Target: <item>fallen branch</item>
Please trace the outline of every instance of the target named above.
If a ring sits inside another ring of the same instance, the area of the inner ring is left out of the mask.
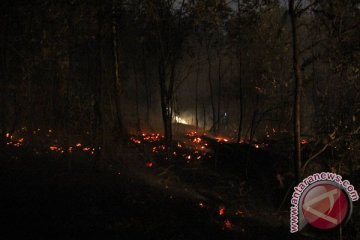
[[[310,162],[311,161],[316,158],[326,150],[330,145],[339,140],[344,138],[344,136],[339,137],[335,139],[335,130],[333,133],[329,135],[330,139],[333,139],[327,143],[321,150],[312,156],[306,161],[301,170],[302,175],[303,175],[307,166]]]
[[[330,146],[332,142],[327,143],[319,152],[318,152],[309,158],[305,163],[302,168],[302,175],[303,175],[305,170],[307,166],[310,162],[311,161],[316,158],[322,153]]]
[[[173,165],[172,165],[166,168],[161,172],[158,174],[156,175],[161,176],[162,176],[170,172],[168,171],[175,166]]]

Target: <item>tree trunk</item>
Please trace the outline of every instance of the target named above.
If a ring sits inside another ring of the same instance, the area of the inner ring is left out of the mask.
[[[240,111],[239,120],[238,131],[237,140],[238,144],[241,140],[241,138],[243,123],[243,97],[242,80],[242,61],[241,56],[242,58],[241,50],[240,50],[238,55],[239,61],[239,71],[238,75],[239,85],[239,105]]]
[[[212,111],[212,123],[211,132],[215,133],[216,131],[216,113],[215,108],[214,97],[212,81],[211,77],[212,73],[211,68],[212,68],[210,52],[210,47],[208,44],[207,48],[207,52],[208,70],[208,79],[210,91],[210,95]]]
[[[196,129],[197,131],[199,126],[198,111],[198,89],[200,73],[200,49],[197,56],[197,69],[196,74],[195,91],[195,123]]]
[[[205,134],[206,130],[206,108],[204,103],[203,105],[203,131]]]
[[[139,102],[138,83],[138,79],[135,68],[135,63],[134,66],[134,70],[135,86],[135,99],[136,115],[136,130],[139,134],[141,131],[141,123],[139,109]]]
[[[68,153],[68,149],[70,145],[69,141],[70,135],[69,137],[70,132],[69,125],[71,109],[71,99],[70,88],[71,90],[70,84],[74,82],[74,64],[73,66],[74,58],[74,53],[73,53],[75,46],[76,42],[76,38],[73,19],[73,13],[71,3],[69,6],[67,23],[68,27],[68,43],[67,50],[68,64],[67,75],[62,79],[64,87],[63,88],[63,93],[62,95],[64,99],[62,108],[63,112],[63,123],[62,128],[64,152],[63,157],[67,162],[68,166],[68,170],[71,171],[72,169],[72,161]]]
[[[1,104],[0,115],[0,125],[1,123],[0,130],[1,130],[0,134],[2,134],[7,131],[7,127],[6,106],[7,108],[5,93],[7,96],[8,92],[7,90],[8,82],[7,66],[6,47],[6,24],[4,20],[5,19],[1,19],[3,20],[1,26],[1,31],[0,62],[0,74],[2,81],[3,81],[2,86],[0,89],[0,99],[2,106]]]
[[[116,0],[113,0],[112,12],[113,16],[112,21],[112,44],[113,56],[114,78],[114,86],[113,91],[114,89],[115,107],[115,111],[117,123],[117,131],[118,129],[120,134],[120,138],[124,138],[124,130],[122,120],[122,113],[120,100],[121,86],[120,78],[119,73],[120,72],[118,56],[118,47],[117,43],[118,41],[117,26],[118,28],[116,19],[117,13],[116,4]]]
[[[294,7],[294,0],[289,0],[289,12],[291,24],[292,46],[293,70],[295,79],[294,100],[294,160],[294,170],[295,178],[298,182],[300,180],[301,158],[301,115],[301,99],[302,79],[302,75],[300,66],[299,61],[298,51],[297,34],[297,16]]]
[[[163,57],[161,57],[159,62],[158,69],[159,79],[160,89],[160,93],[161,105],[162,115],[164,130],[165,144],[167,149],[169,149],[171,145],[172,137],[172,118],[171,99],[168,92],[168,91],[166,87],[166,72],[165,65]]]
[[[255,131],[255,124],[257,115],[257,111],[254,111],[253,114],[251,122],[250,130],[249,135],[249,144],[252,144],[254,139]]]
[[[222,86],[221,81],[222,83],[222,76],[221,72],[222,64],[221,53],[219,49],[217,50],[218,64],[218,94],[217,111],[217,132],[220,132],[221,124],[221,102]]]
[[[93,109],[94,113],[93,134],[93,143],[96,148],[94,159],[94,169],[95,171],[103,169],[105,165],[105,161],[103,152],[104,150],[105,140],[104,136],[105,132],[104,93],[105,95],[104,87],[103,60],[102,46],[103,44],[103,18],[103,10],[102,0],[97,0],[98,13],[97,14],[97,23],[96,50],[96,58],[97,62],[95,66],[96,66],[96,74],[94,88],[94,100]]]

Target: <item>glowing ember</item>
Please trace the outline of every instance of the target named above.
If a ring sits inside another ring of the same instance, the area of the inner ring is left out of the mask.
[[[150,168],[153,167],[153,162],[148,162],[147,161],[146,166]]]
[[[224,228],[230,230],[232,230],[233,226],[233,225],[229,219],[226,219],[224,222]]]
[[[76,147],[85,152],[88,152],[92,154],[95,154],[97,149],[102,149],[99,147],[86,147],[84,146],[80,143],[78,143],[73,146],[62,147],[57,144],[58,140],[54,139],[53,145],[47,146],[49,150],[50,151],[59,153],[63,153],[67,152],[71,153],[75,151]],[[14,136],[10,134],[12,133],[5,133],[5,137],[9,140],[5,143],[10,146],[19,148],[23,146],[26,141],[27,140],[29,140],[23,136],[16,135]],[[44,136],[51,137],[51,133],[55,132],[51,129],[46,129],[45,133],[44,131]],[[38,128],[30,131],[28,132],[31,133],[35,135],[39,135],[40,133],[40,129]],[[22,127],[22,128],[16,131],[16,133],[28,131],[27,127]],[[35,149],[34,150],[34,154],[38,155],[41,153]]]
[[[150,134],[142,133],[141,136],[138,136],[142,139],[140,140],[141,139],[137,139],[134,137],[130,138],[131,141],[137,144],[139,144],[143,142],[149,142],[149,143],[158,141],[162,139],[164,137],[162,136],[158,133],[155,134],[155,133]]]
[[[51,146],[49,147],[51,151],[57,151],[58,149],[58,147],[56,146]]]
[[[198,204],[200,208],[205,208],[205,204],[201,202],[198,203],[200,204]]]
[[[188,155],[187,158],[189,161],[191,159],[191,155]]]
[[[202,139],[198,137],[194,139],[193,142],[195,143],[199,143],[203,140]]]
[[[220,208],[219,206],[219,215],[221,216],[225,214],[225,207],[221,206]]]
[[[186,134],[186,135],[190,137],[193,137],[197,135],[197,132],[196,131],[192,131]]]
[[[253,145],[256,147],[254,148],[258,148],[256,149],[260,148],[260,145],[258,144]]]
[[[219,142],[227,142],[230,140],[224,137],[218,136],[220,137],[215,137],[215,139]]]
[[[302,139],[301,142],[302,145],[308,144],[309,143],[307,139]]]

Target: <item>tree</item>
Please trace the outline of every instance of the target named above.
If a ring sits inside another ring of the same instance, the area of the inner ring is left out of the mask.
[[[301,95],[303,78],[299,61],[298,50],[298,39],[297,32],[298,34],[297,23],[297,16],[294,4],[295,0],[289,0],[288,5],[289,3],[289,13],[291,25],[292,47],[292,53],[293,71],[295,80],[294,99],[294,170],[296,182],[300,180],[301,158]]]
[[[151,46],[149,46],[149,52],[151,52],[157,56],[157,65],[158,81],[160,89],[160,99],[163,125],[164,127],[165,142],[168,149],[170,148],[172,140],[172,125],[174,96],[174,88],[177,77],[177,68],[182,56],[187,33],[189,28],[185,13],[185,1],[181,2],[180,6],[177,6],[177,2],[173,0],[153,0],[145,2],[145,7],[148,12],[148,27],[147,39]]]

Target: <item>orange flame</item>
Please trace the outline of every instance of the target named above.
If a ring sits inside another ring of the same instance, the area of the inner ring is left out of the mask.
[[[225,207],[219,207],[219,215],[221,216],[225,214]]]
[[[51,146],[49,147],[51,151],[57,151],[58,149],[58,147],[56,146]]]

